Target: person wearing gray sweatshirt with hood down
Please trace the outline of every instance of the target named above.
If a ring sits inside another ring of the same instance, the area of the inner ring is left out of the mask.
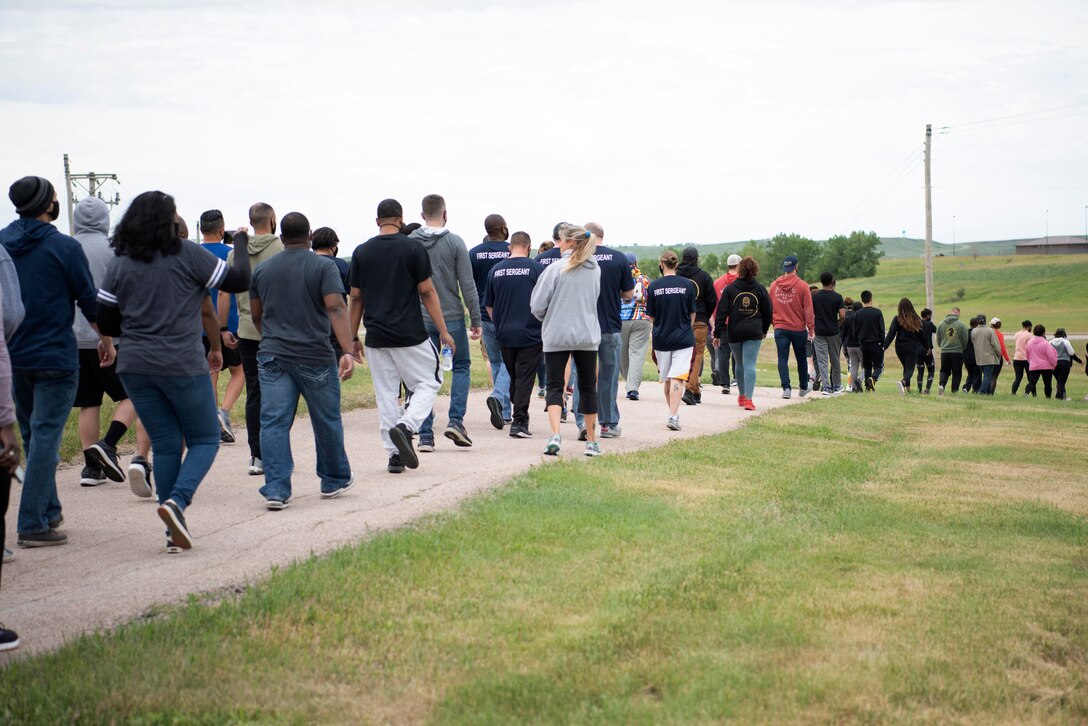
[[[108,479],[117,482],[125,482],[125,472],[117,457],[116,446],[135,420],[135,410],[116,372],[116,363],[102,367],[98,353],[99,335],[82,316],[76,316],[73,326],[79,355],[79,374],[74,407],[80,409],[78,426],[85,462],[80,481],[81,486],[89,487],[104,484]],[[96,288],[101,288],[109,263],[115,256],[108,237],[110,227],[109,206],[97,197],[87,197],[79,202],[73,209],[74,239],[80,243],[86,256]],[[105,395],[109,396],[117,405],[106,435],[100,439],[100,409]]]
[[[596,425],[598,405],[596,388],[597,370],[597,352],[602,338],[597,311],[601,272],[594,255],[597,243],[597,237],[581,226],[563,225],[560,229],[561,261],[548,266],[537,281],[530,301],[531,313],[542,322],[542,340],[547,376],[546,406],[552,433],[544,454],[557,457],[561,447],[560,425],[566,366],[572,358],[577,373],[579,392],[579,412],[584,415],[587,435],[585,456],[597,456],[601,454],[596,434]]]
[[[481,338],[482,326],[479,300],[467,247],[463,239],[446,228],[447,216],[445,199],[438,195],[427,195],[422,201],[422,217],[426,225],[410,233],[409,238],[419,241],[427,252],[432,268],[432,281],[437,291],[447,331],[455,342],[448,423],[443,435],[459,447],[469,447],[473,444],[463,424],[470,386],[470,359],[469,332],[473,341]],[[418,432],[419,438],[417,448],[420,452],[434,451],[433,410]],[[436,348],[440,347],[439,333],[425,308],[423,314],[425,329]],[[465,306],[470,314],[470,332],[465,327]]]

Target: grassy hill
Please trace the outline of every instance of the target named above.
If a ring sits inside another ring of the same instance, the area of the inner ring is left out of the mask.
[[[981,256],[1004,255],[1013,255],[1018,240],[963,242],[956,245],[955,251],[957,257],[969,257],[976,253]],[[900,237],[881,237],[882,248],[886,259],[920,258],[924,251],[924,240]],[[696,244],[702,255],[710,254],[727,255],[740,251],[748,242],[724,242],[709,244]],[[615,249],[624,252],[634,252],[639,258],[655,256],[663,250],[664,246],[646,245],[616,246]],[[952,245],[934,241],[934,255],[952,256]],[[693,243],[677,242],[667,246],[673,249],[679,249]]]
[[[1045,325],[1049,332],[1060,326],[1071,332],[1088,333],[1088,306],[1085,301],[1085,281],[1088,277],[1088,256],[981,256],[976,259],[969,257],[944,257],[934,259],[934,290],[937,316],[943,315],[955,303],[962,308],[965,316],[983,313],[989,318],[996,316],[1003,320],[1005,332],[1018,331],[1020,321],[1026,318]],[[863,288],[872,290],[879,306],[886,311],[892,311],[902,296],[910,297],[920,310],[925,300],[924,267],[921,259],[892,259],[881,261],[876,277],[840,281],[837,288],[843,295],[859,296]],[[954,302],[961,288],[963,292],[962,300]]]

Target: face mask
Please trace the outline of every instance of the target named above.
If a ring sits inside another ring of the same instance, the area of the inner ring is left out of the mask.
[[[664,275],[664,269],[662,265],[659,265],[659,271],[661,275]]]
[[[59,217],[60,209],[59,201],[55,200],[50,208],[47,213],[51,220],[55,220]]]

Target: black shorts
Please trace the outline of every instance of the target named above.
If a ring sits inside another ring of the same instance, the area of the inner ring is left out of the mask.
[[[221,346],[223,358],[223,368],[226,369],[238,367],[242,365],[240,353],[237,348],[233,349],[229,348],[225,345]],[[207,336],[202,336],[202,340],[204,347],[206,357],[210,350],[210,344]]]
[[[74,406],[78,408],[97,407],[102,405],[104,395],[108,395],[115,403],[128,399],[127,394],[116,372],[116,361],[113,365],[104,368],[99,365],[99,354],[97,349],[79,349],[79,370],[78,383]]]

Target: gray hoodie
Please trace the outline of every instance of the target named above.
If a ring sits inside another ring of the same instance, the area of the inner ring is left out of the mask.
[[[109,206],[103,201],[95,197],[89,197],[82,200],[74,207],[73,215],[74,238],[78,241],[84,250],[96,289],[101,288],[109,263],[115,256],[108,239],[110,227]],[[82,315],[76,315],[73,327],[78,349],[95,349],[101,339]]]
[[[410,238],[419,241],[427,251],[432,269],[432,281],[437,291],[445,321],[463,321],[466,306],[470,315],[471,327],[477,328],[481,326],[481,317],[479,301],[467,247],[462,238],[444,228],[437,230],[424,227],[411,232]],[[431,323],[430,317],[424,308],[423,315],[425,323]]]
[[[597,312],[597,299],[599,295],[601,271],[596,260],[591,256],[578,269],[567,271],[567,265],[571,252],[567,251],[555,264],[548,266],[540,276],[533,290],[530,303],[532,314],[543,323],[542,328],[543,353],[582,350],[598,350],[601,340],[601,332]]]
[[[25,316],[25,310],[21,297],[21,289],[17,272],[10,256],[5,248],[0,244],[0,298],[2,298],[3,314],[3,331],[5,340],[10,340],[22,322]]]

